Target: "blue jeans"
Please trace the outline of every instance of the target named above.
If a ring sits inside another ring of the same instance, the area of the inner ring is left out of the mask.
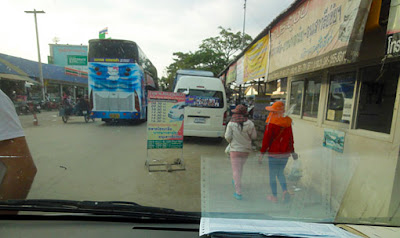
[[[278,178],[278,179],[283,191],[287,191],[286,179],[284,175],[284,170],[286,165],[288,161],[288,158],[279,158],[269,157],[268,164],[269,162],[269,169],[270,185],[272,192],[273,196],[277,196],[277,183],[276,178]]]

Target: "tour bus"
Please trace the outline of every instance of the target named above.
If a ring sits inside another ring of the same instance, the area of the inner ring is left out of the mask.
[[[89,91],[92,109],[92,117],[99,118],[106,122],[125,120],[136,121],[143,121],[147,119],[147,90],[157,90],[157,73],[156,69],[140,48],[135,42],[126,40],[104,39],[94,39],[89,41],[88,60],[89,60],[88,67],[89,72],[88,77]]]
[[[220,79],[213,77],[191,76],[182,76],[177,83],[174,92],[182,92],[186,94],[186,106],[184,112],[184,136],[210,137],[217,138],[223,138],[225,131],[227,115],[227,102],[225,89]]]

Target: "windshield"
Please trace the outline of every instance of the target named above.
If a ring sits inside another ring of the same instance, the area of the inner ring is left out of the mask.
[[[190,89],[189,92],[186,97],[186,104],[191,107],[195,107],[214,108],[224,108],[224,100],[223,93],[222,91],[206,90],[194,89]],[[182,93],[187,91],[187,89],[178,89],[177,92],[182,92]]]
[[[180,212],[195,212],[204,217],[363,224],[400,226],[400,26],[400,5],[395,1],[345,0],[327,1],[305,0],[263,1],[181,0],[165,1],[158,0],[117,2],[111,1],[6,1],[2,5],[4,10],[0,17],[4,32],[0,40],[0,201],[49,199],[78,201],[131,202],[146,206],[173,209]],[[184,73],[193,75],[176,80]]]

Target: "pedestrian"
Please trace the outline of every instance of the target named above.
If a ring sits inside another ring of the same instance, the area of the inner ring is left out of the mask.
[[[15,108],[11,100],[0,89],[0,169],[0,200],[25,199],[27,196],[36,174],[37,170],[33,161],[26,141],[25,136],[18,117],[16,113]]]
[[[232,169],[233,174],[233,178],[232,182],[235,188],[234,197],[238,200],[242,199],[241,183],[241,179],[243,171],[243,167],[252,149],[252,140],[255,140],[257,137],[256,131],[253,121],[248,120],[247,113],[247,108],[243,105],[238,105],[232,112],[233,114],[231,119],[227,126],[225,135],[225,139],[230,143],[230,158]]]
[[[290,155],[292,155],[293,159],[297,159],[297,155],[294,151],[294,145],[293,134],[291,125],[293,120],[289,117],[284,115],[285,109],[285,104],[281,101],[277,101],[271,106],[267,106],[265,109],[270,112],[266,122],[266,126],[262,143],[261,154],[259,158],[259,163],[261,163],[263,157],[266,153],[268,155],[269,175],[269,179],[272,195],[267,196],[267,199],[273,202],[278,202],[277,193],[277,184],[276,177],[278,179],[283,191],[282,200],[286,202],[290,200],[290,195],[287,189],[286,179],[284,174],[284,170]]]

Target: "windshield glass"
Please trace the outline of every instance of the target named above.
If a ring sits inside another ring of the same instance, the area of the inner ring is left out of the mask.
[[[216,108],[224,108],[224,100],[223,93],[222,91],[206,90],[194,89],[190,89],[189,92],[186,97],[186,102],[187,106],[194,107]],[[177,92],[181,92],[183,93],[187,91],[187,89],[178,89]]]
[[[6,1],[0,18],[5,33],[0,39],[0,195],[0,201],[45,199],[81,201],[126,201],[146,206],[166,208],[197,213],[204,217],[215,217],[359,224],[400,225],[400,87],[399,80],[400,58],[400,6],[397,1],[343,0],[328,1],[308,0],[264,1],[181,0],[165,1],[158,0],[117,2],[111,1]]]

